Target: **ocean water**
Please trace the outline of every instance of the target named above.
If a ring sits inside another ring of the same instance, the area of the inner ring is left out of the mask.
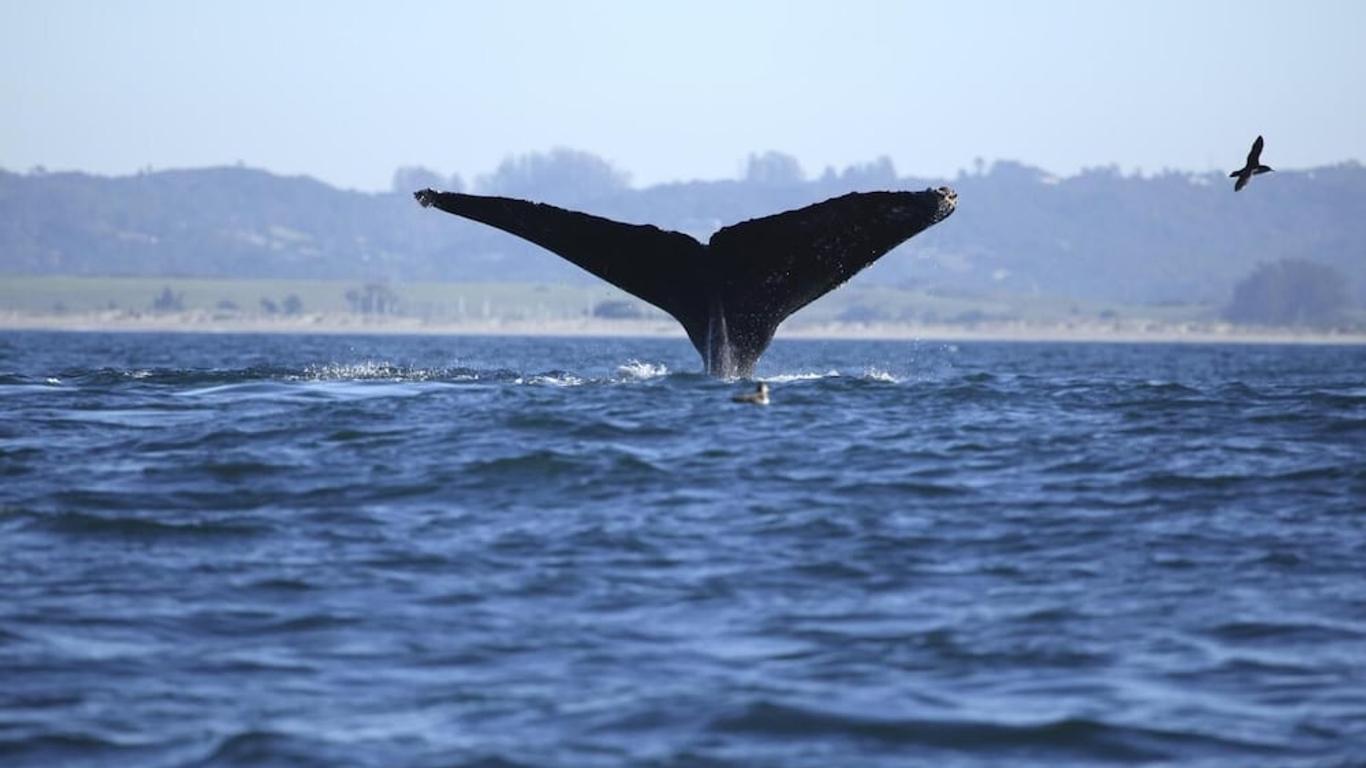
[[[774,392],[767,408],[730,403],[749,383],[708,380],[685,340],[13,333],[0,340],[0,766],[932,766],[1133,764],[1321,766],[1366,764],[1366,347],[777,341],[758,369]]]

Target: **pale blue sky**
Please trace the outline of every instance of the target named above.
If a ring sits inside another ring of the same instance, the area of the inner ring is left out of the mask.
[[[0,168],[22,171],[35,165],[121,175],[145,167],[193,167],[237,162],[359,189],[386,189],[396,165],[420,164],[468,178],[491,171],[505,155],[567,146],[600,154],[631,174],[637,186],[675,179],[735,177],[749,152],[773,149],[797,156],[809,174],[888,154],[902,174],[950,176],[979,158],[1017,160],[1062,174],[1113,163],[1128,171],[1233,169],[1257,133],[1267,135],[1266,163],[1286,170],[1366,158],[1366,1],[1176,1],[702,2],[265,2],[0,0]]]

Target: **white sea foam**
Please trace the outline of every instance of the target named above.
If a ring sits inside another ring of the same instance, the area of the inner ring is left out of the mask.
[[[876,381],[891,383],[899,383],[903,380],[884,370],[871,366],[864,370],[863,378]]]
[[[321,381],[338,380],[342,381],[367,380],[410,381],[425,381],[433,377],[433,371],[397,366],[387,362],[365,361],[357,363],[341,364],[333,363],[307,366],[303,376],[298,377],[304,380]]]
[[[579,386],[585,383],[582,378],[566,373],[560,374],[547,374],[516,378],[513,382],[514,384],[539,385],[566,387]]]
[[[660,377],[668,374],[668,367],[662,364],[644,362],[632,359],[617,368],[617,375],[624,378],[642,380]]]
[[[841,376],[840,372],[832,369],[824,373],[810,372],[787,374],[778,374],[771,376],[763,377],[762,380],[767,382],[776,384],[797,381],[817,380],[827,378],[835,378]]]

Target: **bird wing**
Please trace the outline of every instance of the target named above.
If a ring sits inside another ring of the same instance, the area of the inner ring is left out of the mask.
[[[1251,177],[1251,174],[1239,174],[1235,186],[1235,192],[1242,190],[1248,183]]]
[[[1249,168],[1254,168],[1260,164],[1260,155],[1262,152],[1264,144],[1263,137],[1259,135],[1253,143],[1247,159],[1247,164]]]

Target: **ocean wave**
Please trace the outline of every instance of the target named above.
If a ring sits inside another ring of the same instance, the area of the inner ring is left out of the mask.
[[[679,435],[680,429],[643,420],[630,420],[597,416],[586,422],[580,421],[569,423],[567,433],[581,439],[595,440],[628,438],[633,439]],[[522,420],[522,424],[534,428],[552,426],[552,421],[546,418]]]
[[[885,369],[875,366],[866,366],[857,374],[850,374],[837,369],[830,369],[824,372],[812,371],[773,374],[757,377],[757,379],[773,384],[779,384],[795,382],[829,380],[869,381],[887,383],[902,383],[905,379],[891,373]]]
[[[1366,405],[1366,394],[1362,394],[1362,390],[1357,389],[1353,390],[1316,390],[1310,393],[1308,398],[1311,404],[1346,410],[1354,410]]]
[[[81,388],[114,386],[132,383],[148,386],[208,386],[218,384],[283,380],[297,374],[297,370],[280,366],[252,366],[237,369],[197,368],[118,368],[76,369],[64,370],[55,376],[70,385]]]
[[[462,475],[467,478],[492,479],[504,480],[517,477],[532,478],[546,478],[578,471],[582,466],[582,462],[575,457],[552,450],[537,450],[518,455],[472,461],[465,466]]]
[[[1338,435],[1356,432],[1366,431],[1366,418],[1344,417],[1326,420],[1327,422],[1320,427],[1321,431],[1330,435]]]
[[[554,371],[545,373],[527,376],[519,376],[511,382],[517,385],[547,386],[560,387],[576,387],[585,384],[586,380],[574,374],[562,371]]]
[[[310,591],[320,589],[320,585],[301,578],[293,578],[281,576],[268,576],[261,578],[254,578],[242,584],[241,588],[271,592],[277,592],[290,593]]]
[[[53,515],[31,515],[30,527],[62,535],[109,537],[140,539],[168,537],[214,539],[252,537],[267,534],[273,529],[265,523],[253,521],[199,521],[173,522],[154,520],[141,517],[117,516],[80,512],[64,512]]]
[[[1199,474],[1165,471],[1159,471],[1147,475],[1139,479],[1136,487],[1164,491],[1189,491],[1222,489],[1251,482],[1260,482],[1263,478],[1253,474],[1216,473],[1206,474]]]
[[[811,765],[1156,763],[1218,765],[1352,764],[1366,740],[1357,650],[1366,636],[1360,516],[1362,405],[1312,393],[1360,390],[1366,358],[1357,350],[1307,350],[1316,363],[1288,376],[1279,360],[1240,348],[964,345],[951,364],[898,344],[776,342],[762,369],[774,384],[774,408],[738,410],[729,398],[755,385],[705,376],[684,341],[399,337],[89,337],[59,336],[7,348],[0,406],[0,646],[2,765],[514,765]],[[125,752],[123,739],[178,740],[171,751]],[[1187,397],[1204,405],[1164,410],[1165,401]]]
[[[903,379],[892,374],[885,370],[875,367],[870,367],[866,368],[862,376],[864,379],[888,383],[901,383]]]
[[[100,387],[132,383],[154,386],[192,387],[209,388],[221,385],[332,382],[462,382],[484,380],[498,381],[517,377],[519,373],[506,369],[481,370],[465,367],[430,367],[403,365],[377,360],[342,363],[338,362],[312,364],[297,368],[278,366],[255,366],[232,369],[195,368],[67,369],[58,374],[34,380],[24,377],[0,377],[0,386],[38,385],[43,386]]]
[[[25,736],[0,735],[0,761],[15,768],[23,766],[90,765],[128,765],[140,755],[144,758],[163,750],[159,745],[138,743],[130,744],[79,731],[68,731]]]
[[[1179,382],[1150,379],[1139,383],[1135,389],[1166,395],[1189,396],[1201,394],[1201,390]]]
[[[261,730],[244,730],[223,736],[202,758],[190,764],[207,768],[215,766],[326,766],[357,765],[354,747],[341,743],[279,731]]]
[[[294,381],[340,382],[381,381],[398,383],[409,382],[441,382],[454,383],[487,380],[498,380],[507,378],[512,372],[502,369],[493,369],[485,371],[467,367],[426,367],[402,365],[381,361],[365,361],[356,363],[328,363],[308,366],[301,372],[286,376],[285,380]]]
[[[1122,725],[1085,717],[1074,717],[1019,724],[967,719],[950,720],[905,718],[853,714],[826,709],[808,708],[760,701],[711,721],[712,732],[754,734],[786,739],[797,739],[839,736],[880,741],[904,747],[934,748],[979,755],[1134,762],[1220,756],[1225,758],[1284,755],[1288,752],[1278,745],[1197,732]]]
[[[369,380],[404,381],[425,381],[441,376],[441,372],[429,369],[408,367],[380,361],[364,361],[351,363],[331,363],[307,366],[302,375],[293,378],[315,381],[341,380],[346,381]]]
[[[1283,643],[1287,641],[1305,643],[1322,643],[1342,641],[1356,641],[1366,637],[1366,629],[1323,621],[1260,620],[1248,619],[1223,622],[1207,629],[1207,634],[1219,640],[1234,643],[1252,642]]]
[[[938,483],[905,479],[879,481],[859,480],[855,482],[841,481],[834,486],[836,492],[854,492],[893,496],[907,500],[922,497],[953,497],[974,495],[978,492],[969,486],[955,483]]]

